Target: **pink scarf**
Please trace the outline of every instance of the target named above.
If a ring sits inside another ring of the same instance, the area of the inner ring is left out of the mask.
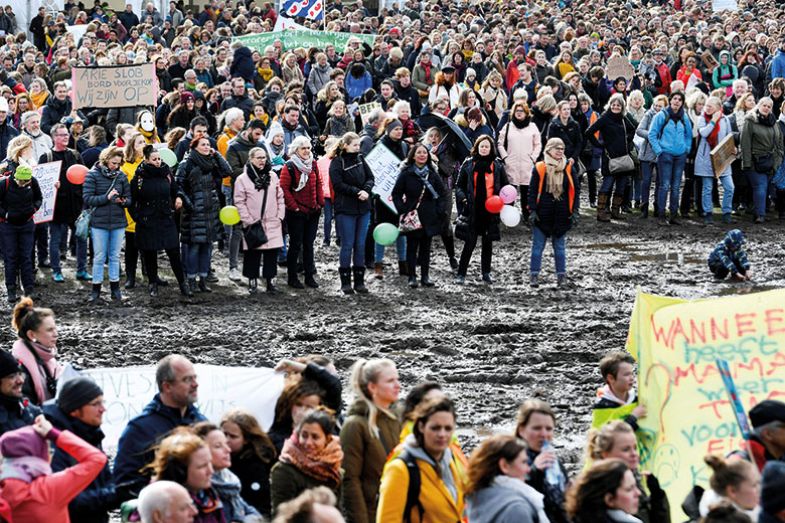
[[[34,354],[28,349],[23,340],[19,339],[14,344],[12,348],[12,355],[20,361],[28,371],[32,379],[35,392],[41,403],[53,397],[48,392],[46,386],[46,372],[55,379],[59,378],[62,372],[62,367],[55,359],[57,352],[56,347],[49,349],[37,343],[29,342],[38,355],[42,363],[46,370],[38,363]]]

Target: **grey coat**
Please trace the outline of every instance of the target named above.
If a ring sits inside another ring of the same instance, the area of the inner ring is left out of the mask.
[[[643,138],[644,140],[639,152],[639,161],[656,162],[656,156],[649,142],[648,137],[649,128],[656,112],[654,108],[651,108],[645,113],[636,130],[636,136]]]
[[[467,513],[472,523],[533,523],[538,521],[536,508],[523,494],[513,489],[495,485],[491,485],[467,497]]]
[[[131,191],[126,175],[119,170],[111,171],[105,166],[97,165],[87,173],[83,188],[83,200],[86,207],[94,208],[91,223],[91,227],[108,230],[123,229],[128,225],[125,211],[124,209],[131,206]],[[110,187],[117,190],[118,198],[125,198],[124,203],[116,203],[116,197],[111,201],[107,199],[107,195],[110,191]]]
[[[710,177],[714,177],[714,172],[710,156],[711,148],[706,138],[710,135],[714,128],[714,124],[710,121],[707,125],[701,115],[698,126],[698,142],[695,160],[695,168],[694,172],[695,176]],[[726,136],[732,133],[730,122],[727,116],[723,115],[719,121],[718,143],[722,141]],[[720,177],[733,175],[730,163],[727,168],[721,173]]]

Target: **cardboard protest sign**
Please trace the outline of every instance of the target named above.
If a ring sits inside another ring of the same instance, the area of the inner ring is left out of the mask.
[[[34,224],[50,222],[53,220],[57,190],[55,183],[59,180],[61,161],[40,164],[32,167],[33,175],[36,179],[39,185],[43,198],[43,202],[40,208],[34,215]]]
[[[158,84],[153,63],[104,67],[78,67],[72,68],[72,89],[73,105],[76,110],[85,107],[97,107],[104,108],[142,106],[155,106],[157,101],[157,88]]]
[[[367,125],[370,114],[374,109],[382,107],[381,103],[377,102],[372,102],[364,104],[358,106],[359,111],[361,119],[363,125]]]
[[[696,483],[707,489],[711,471],[702,460],[706,454],[724,454],[744,448],[745,440],[716,362],[719,358],[727,361],[729,374],[735,383],[737,396],[746,411],[762,400],[785,398],[785,334],[785,289],[742,296],[690,302],[639,293],[632,315],[627,347],[639,362],[639,399],[648,406],[648,415],[639,420],[640,429],[637,434],[641,450],[641,466],[656,475],[671,500],[682,500]],[[678,503],[671,503],[673,521],[684,519]]]
[[[378,143],[365,158],[367,164],[374,176],[374,185],[372,192],[379,195],[380,199],[393,213],[397,214],[397,210],[393,204],[391,194],[397,179],[399,171],[400,160],[386,147],[382,143]]]
[[[729,134],[719,142],[715,148],[710,151],[710,157],[715,177],[719,177],[736,158],[737,156],[737,150],[733,133]]]
[[[712,0],[712,9],[713,13],[718,13],[722,11],[738,11],[738,5],[737,0]]]
[[[270,368],[233,367],[197,364],[195,368],[198,382],[198,408],[209,420],[218,423],[225,412],[236,407],[241,407],[251,412],[266,431],[273,424],[275,405],[284,387],[284,374],[275,372]],[[105,449],[115,449],[122,433],[129,421],[140,413],[158,391],[155,378],[155,366],[133,366],[129,367],[88,369],[81,372],[82,376],[90,377],[101,387],[106,408],[101,428],[105,435],[103,443]],[[58,389],[67,381],[81,374],[68,365],[58,383]]]
[[[609,58],[606,68],[606,77],[611,80],[615,80],[620,77],[624,77],[629,85],[635,73],[634,69],[628,58],[616,55]]]
[[[301,29],[290,29],[286,30],[252,34],[235,37],[233,39],[252,49],[263,53],[265,47],[272,45],[276,40],[280,40],[284,49],[293,49],[299,47],[307,49],[313,47],[323,49],[328,45],[333,45],[339,53],[343,51],[351,38],[355,38],[372,46],[375,39],[374,35]]]

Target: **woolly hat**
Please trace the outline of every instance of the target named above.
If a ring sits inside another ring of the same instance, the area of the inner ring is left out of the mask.
[[[35,457],[49,461],[49,449],[47,441],[38,435],[31,426],[27,426],[5,433],[0,439],[0,453],[5,458]]]
[[[32,177],[32,168],[26,165],[21,165],[17,167],[14,173],[14,178],[18,180],[30,180]]]
[[[4,350],[0,350],[0,379],[5,378],[13,374],[23,371],[22,368],[16,358],[13,357],[8,351]]]
[[[57,398],[57,404],[64,413],[68,414],[73,411],[82,407],[98,397],[103,395],[103,391],[95,382],[88,378],[83,377],[67,381],[63,386]]]
[[[396,128],[402,127],[401,123],[398,119],[394,119],[389,121],[385,127],[385,133],[389,135],[390,132]]]
[[[180,94],[180,103],[183,104],[187,103],[189,101],[195,101],[195,98],[193,94],[189,91],[185,91]]]
[[[752,426],[756,429],[773,422],[777,421],[785,423],[785,403],[775,400],[764,400],[758,404],[749,411],[749,416]],[[743,242],[743,236],[741,241],[736,240],[738,244]],[[732,232],[739,230],[733,230],[728,233],[729,236]]]

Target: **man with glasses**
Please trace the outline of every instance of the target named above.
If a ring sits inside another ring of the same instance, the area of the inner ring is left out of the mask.
[[[62,387],[55,404],[44,405],[44,414],[54,427],[60,430],[68,430],[100,450],[104,435],[101,430],[102,418],[107,409],[103,399],[103,391],[92,379],[82,377],[67,381]],[[69,514],[71,521],[89,523],[107,521],[109,511],[118,508],[121,500],[117,494],[108,461],[94,481],[69,504]],[[58,447],[55,451],[51,464],[53,473],[72,467],[76,462],[70,455]]]
[[[20,364],[8,351],[0,350],[0,434],[26,426],[32,425],[35,419],[41,412],[38,407],[28,402],[23,396],[22,389],[25,378],[24,371]]]
[[[149,482],[150,473],[144,474],[140,471],[144,466],[152,462],[154,457],[153,446],[173,429],[179,426],[191,425],[200,421],[206,421],[205,417],[194,404],[198,396],[198,381],[193,364],[185,357],[171,353],[159,362],[156,371],[156,380],[159,392],[145,408],[142,413],[129,422],[119,440],[114,472],[116,484],[122,496],[137,497],[140,490]]]

